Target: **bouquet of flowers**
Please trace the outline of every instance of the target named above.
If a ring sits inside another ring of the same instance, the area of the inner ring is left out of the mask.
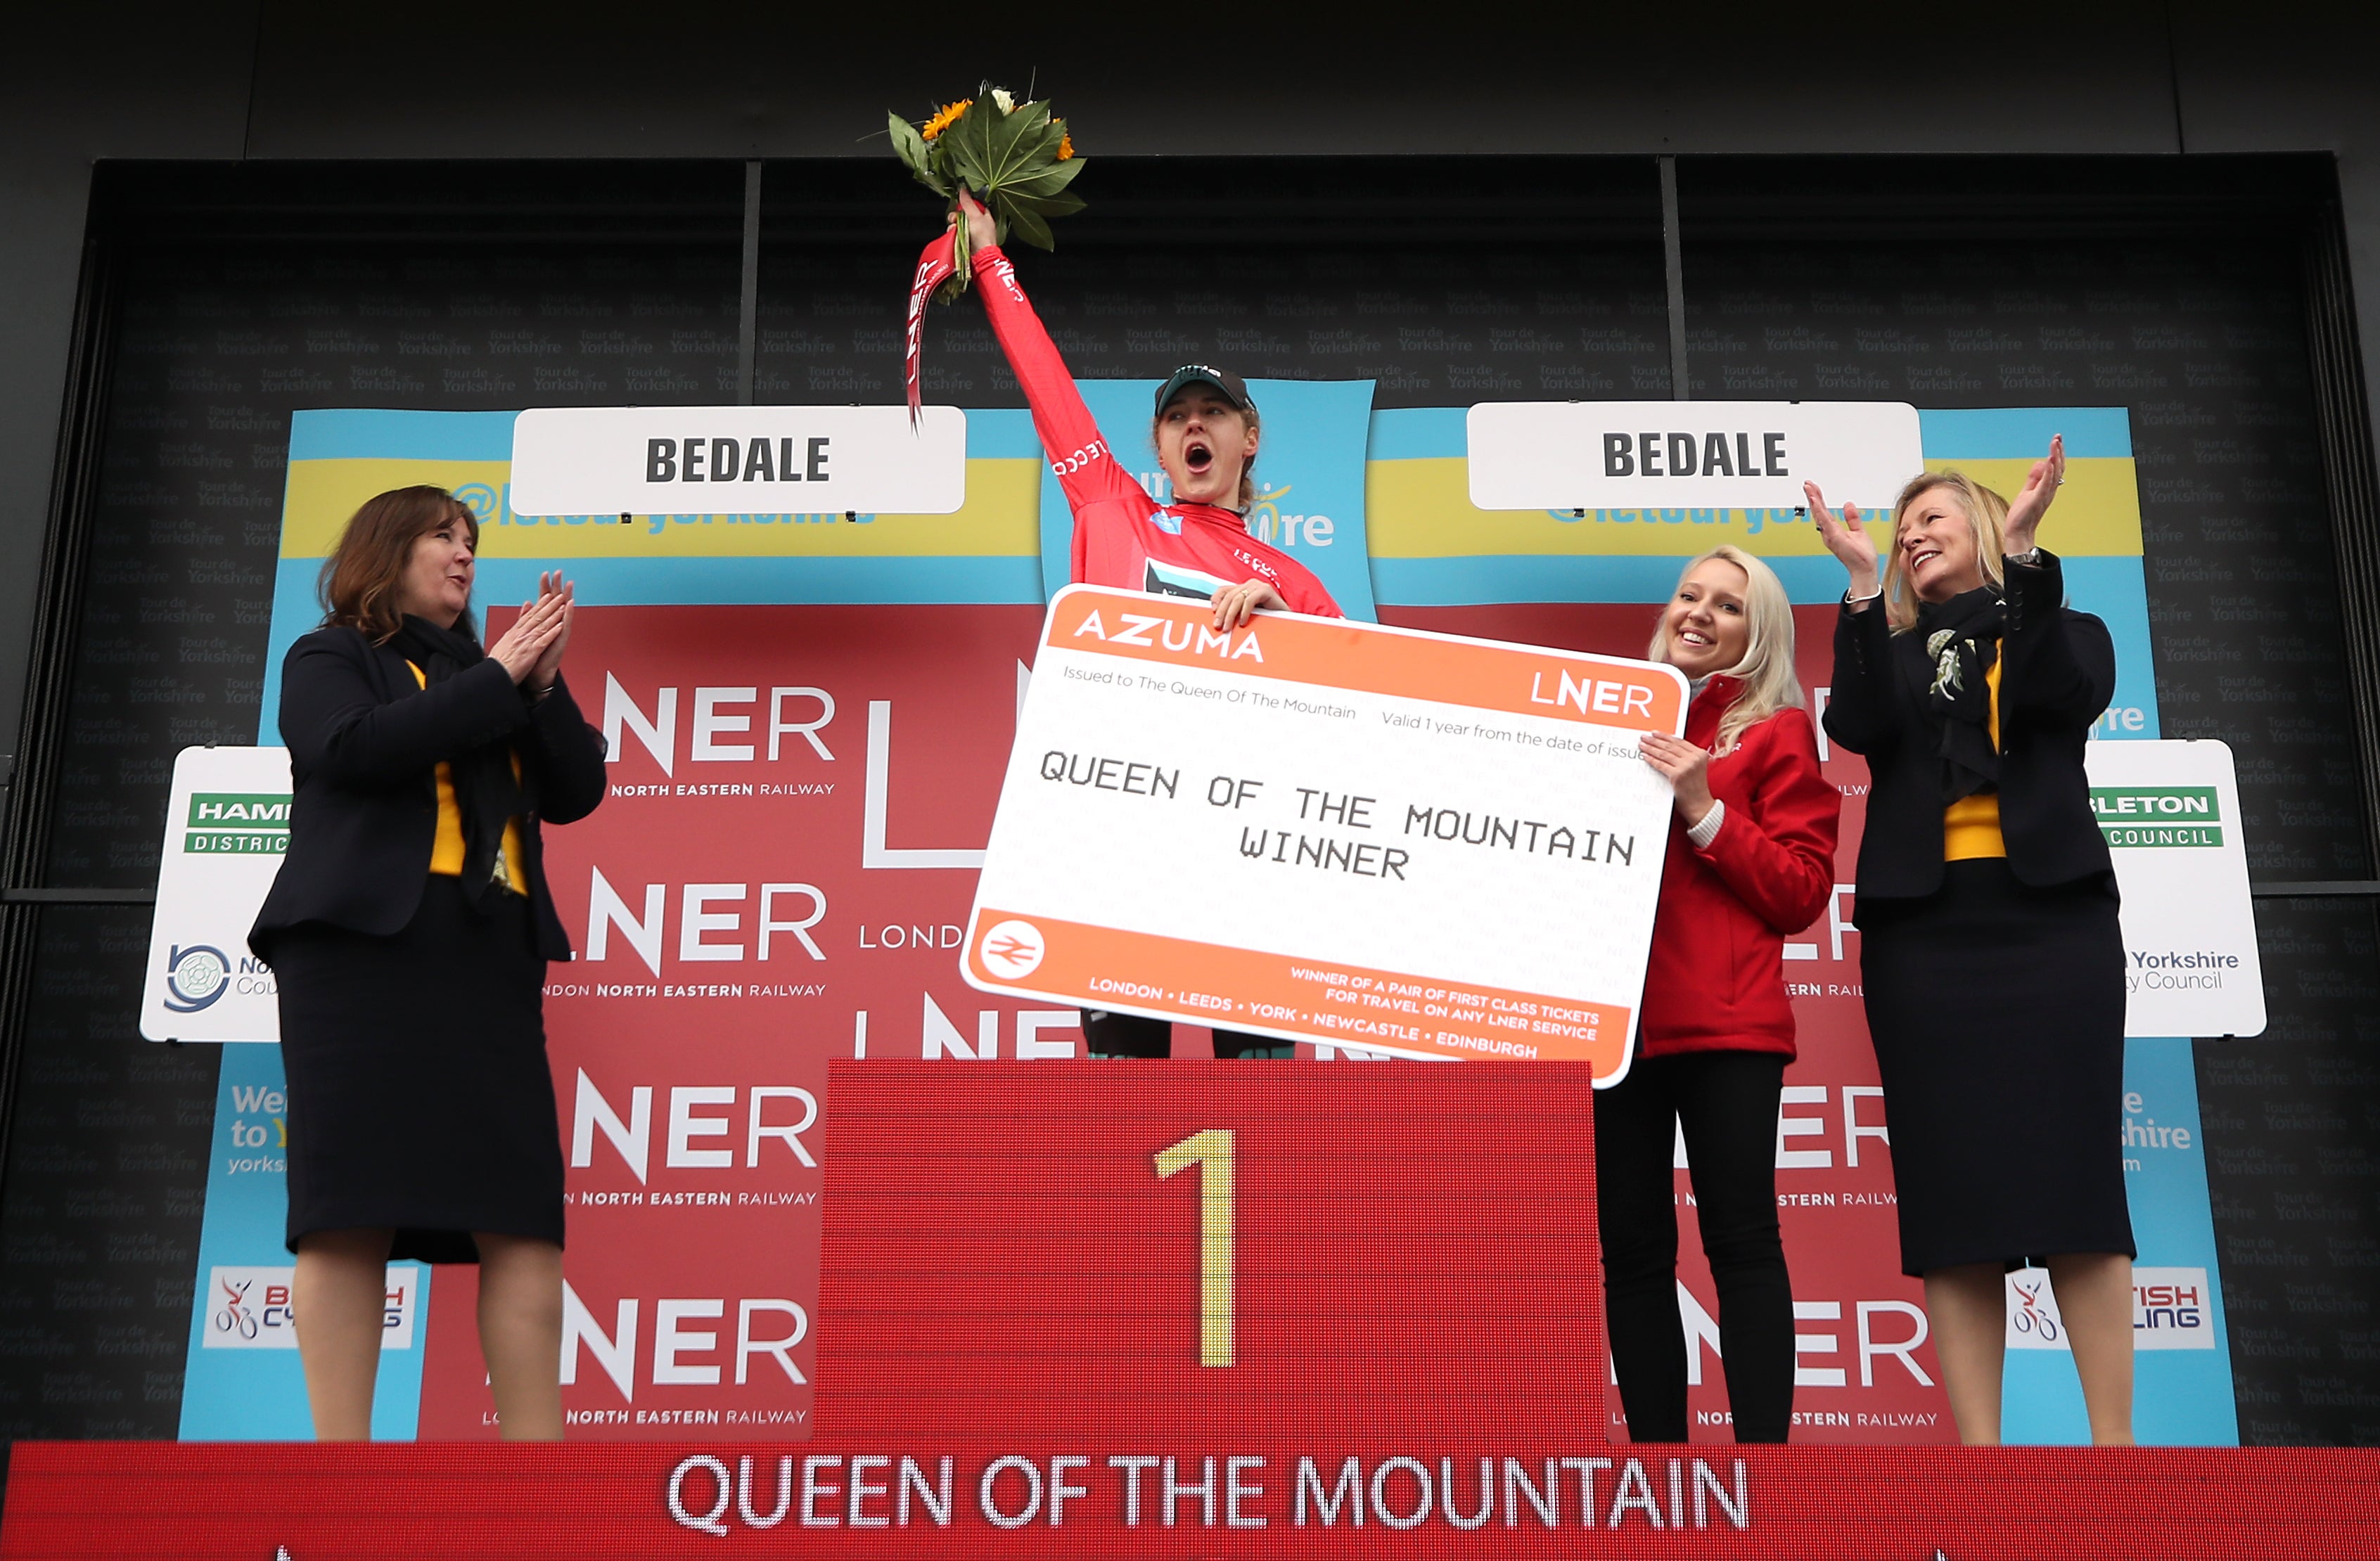
[[[892,148],[918,182],[953,204],[962,187],[990,211],[1002,243],[1013,236],[1045,250],[1054,248],[1048,220],[1081,210],[1086,202],[1067,188],[1085,164],[1075,153],[1065,121],[1052,115],[1048,101],[1017,102],[1011,93],[986,81],[974,98],[950,103],[918,125],[888,114]],[[964,220],[927,247],[913,275],[905,345],[905,379],[913,428],[920,415],[920,351],[925,307],[932,296],[953,301],[965,291],[971,280],[971,240]]]
[[[922,123],[914,125],[897,114],[887,115],[893,149],[918,182],[951,202],[962,185],[992,213],[1003,244],[1011,236],[1046,250],[1054,247],[1048,220],[1081,210],[1086,202],[1067,188],[1085,164],[1075,154],[1065,120],[1053,116],[1048,101],[1018,103],[1010,92],[985,82],[976,97],[946,104]],[[957,224],[953,272],[941,291],[946,301],[963,294],[970,280],[969,244],[964,222]]]

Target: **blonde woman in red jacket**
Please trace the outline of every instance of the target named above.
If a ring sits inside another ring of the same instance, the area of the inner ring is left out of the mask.
[[[1608,1313],[1615,1368],[1633,1441],[1687,1440],[1686,1347],[1676,1290],[1677,1228],[1672,1188],[1673,1143],[1682,1125],[1704,1248],[1718,1288],[1722,1356],[1736,1440],[1783,1443],[1789,1431],[1794,1367],[1792,1301],[1778,1223],[1773,1157],[1782,1071],[1795,1054],[1795,1025],[1782,971],[1782,940],[1813,922],[1831,894],[1840,794],[1821,777],[1814,731],[1794,671],[1791,602],[1774,573],[1755,557],[1725,545],[1690,562],[1662,613],[1647,655],[1684,672],[1694,689],[1683,740],[1646,733],[1644,756],[1671,782],[1676,800],[1633,1063],[1625,1080],[1596,1097],[1596,1157]]]

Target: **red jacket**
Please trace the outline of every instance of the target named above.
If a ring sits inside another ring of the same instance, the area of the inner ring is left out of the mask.
[[[1344,615],[1319,580],[1296,561],[1248,534],[1242,515],[1215,506],[1180,502],[1159,505],[1120,464],[1090,415],[1048,333],[1016,282],[1013,266],[997,247],[974,250],[972,264],[991,326],[1030,404],[1035,426],[1074,514],[1073,581],[1163,594],[1209,596],[1215,589],[1261,577],[1272,585],[1293,612],[1330,617]]]
[[[1840,793],[1821,776],[1812,723],[1804,709],[1788,707],[1741,732],[1736,748],[1708,765],[1709,787],[1727,810],[1708,850],[1696,850],[1673,813],[1638,1033],[1641,1056],[1656,1057],[1717,1049],[1795,1054],[1795,1024],[1783,974],[1782,941],[1809,926],[1828,905],[1834,883]],[[1722,716],[1743,687],[1740,680],[1713,675],[1689,707],[1685,740],[1710,748]]]

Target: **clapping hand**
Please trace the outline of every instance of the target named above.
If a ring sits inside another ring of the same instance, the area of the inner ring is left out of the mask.
[[[2054,435],[2046,457],[2032,465],[2022,489],[2010,505],[2004,526],[2004,552],[2012,556],[2030,552],[2036,545],[2037,528],[2055,498],[2056,488],[2062,482],[2066,461],[2061,434]]]
[[[575,606],[575,588],[557,570],[540,575],[539,599],[524,605],[519,616],[489,650],[490,657],[503,665],[515,683],[540,696],[552,687],[569,639]]]
[[[1855,599],[1872,596],[1879,589],[1880,576],[1877,548],[1867,531],[1856,505],[1846,502],[1839,517],[1828,506],[1815,482],[1804,481],[1803,488],[1810,513],[1825,547],[1844,564],[1850,577],[1849,595]]]

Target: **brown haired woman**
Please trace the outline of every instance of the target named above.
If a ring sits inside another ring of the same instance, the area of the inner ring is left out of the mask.
[[[572,955],[541,873],[540,824],[584,818],[606,794],[604,742],[582,717],[559,674],[575,610],[572,588],[554,574],[495,646],[482,651],[469,618],[478,526],[469,511],[443,489],[396,489],[368,501],[349,522],[322,575],[324,625],[297,641],[285,659],[279,718],[295,784],[288,853],[249,939],[276,973],[289,1106],[287,1244],[296,1254],[295,1318],[316,1434],[322,1441],[369,1439],[388,1260],[480,1264],[479,1331],[504,1437],[558,1439],[564,1170],[540,1013],[545,962]]]
[[[1832,696],[1823,722],[1836,743],[1868,758],[1872,782],[1856,877],[1864,997],[1890,1124],[1904,1272],[1923,1277],[1937,1352],[1961,1437],[1970,1444],[1999,1441],[2004,1336],[2003,1271],[2037,1261],[2048,1269],[2073,1352],[2094,1443],[2131,1442],[2133,1245],[2120,1152],[2125,981],[2113,863],[2091,809],[2083,764],[2085,737],[2114,693],[2113,640],[2102,620],[2064,607],[2060,561],[2034,540],[2064,471],[2062,440],[2055,439],[2012,503],[1958,472],[1925,473],[1905,486],[1893,510],[1891,555],[1884,569],[1853,506],[1833,516],[1814,484],[1805,490],[1822,538],[1852,576],[1837,628]]]

